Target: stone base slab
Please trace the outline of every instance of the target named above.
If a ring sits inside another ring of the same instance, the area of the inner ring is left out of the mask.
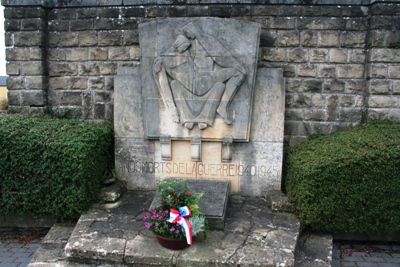
[[[61,253],[47,242],[34,257],[29,266],[150,266],[277,266],[294,266],[295,260],[294,252],[299,234],[299,223],[293,214],[272,212],[267,206],[265,199],[258,197],[231,196],[227,211],[224,231],[210,231],[208,239],[204,242],[201,237],[196,239],[194,245],[182,251],[174,251],[163,248],[157,242],[152,233],[145,229],[144,224],[141,219],[154,197],[154,192],[133,192],[129,191],[121,198],[122,204],[115,208],[110,209],[102,208],[98,205],[82,215],[69,237],[64,253]],[[65,237],[60,242],[56,242],[57,248],[64,245]],[[59,240],[54,234],[50,239]]]

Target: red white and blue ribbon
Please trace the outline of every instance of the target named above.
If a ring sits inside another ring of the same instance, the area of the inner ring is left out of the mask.
[[[192,245],[193,241],[192,234],[192,228],[189,221],[185,218],[191,216],[191,212],[189,208],[186,206],[185,207],[181,207],[180,206],[179,211],[175,209],[171,208],[170,211],[170,217],[167,221],[174,224],[179,224],[180,226],[184,228],[187,241],[188,245]]]

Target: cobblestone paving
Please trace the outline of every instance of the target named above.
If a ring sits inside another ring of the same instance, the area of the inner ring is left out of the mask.
[[[22,229],[24,230],[13,228],[0,228],[0,267],[23,267],[27,266],[31,259],[33,255],[40,246],[46,233],[47,233],[48,229]]]
[[[370,242],[366,243],[354,242],[349,242],[343,241],[341,242],[334,242],[333,246],[332,259],[332,267],[400,267],[400,244],[392,243],[374,243]]]

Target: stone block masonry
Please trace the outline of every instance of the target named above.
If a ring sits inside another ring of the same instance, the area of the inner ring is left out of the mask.
[[[286,5],[279,1],[269,0],[262,4],[255,4],[251,1],[187,1],[121,1],[75,1],[3,0],[5,20],[9,110],[13,112],[44,113],[51,109],[56,113],[68,112],[72,117],[100,123],[113,118],[114,80],[118,66],[127,66],[140,61],[140,50],[137,26],[142,22],[168,17],[223,17],[258,22],[262,27],[258,65],[269,68],[283,68],[286,88],[285,141],[292,146],[308,139],[308,134],[327,134],[363,122],[378,119],[385,119],[400,122],[400,1],[349,0],[331,1],[314,0],[311,5],[299,0],[287,1]]]

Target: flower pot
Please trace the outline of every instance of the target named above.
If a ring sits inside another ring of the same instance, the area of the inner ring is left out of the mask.
[[[176,250],[180,250],[186,248],[190,246],[191,245],[187,244],[186,238],[181,239],[177,239],[165,237],[161,236],[154,232],[153,233],[156,237],[159,244],[164,247],[169,249]]]

